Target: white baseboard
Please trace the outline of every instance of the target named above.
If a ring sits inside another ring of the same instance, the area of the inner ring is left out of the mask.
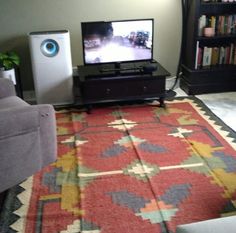
[[[166,80],[166,88],[167,90],[171,88],[172,88],[172,87],[174,84],[176,80],[175,81],[176,77],[175,75],[174,77],[168,78]],[[177,83],[175,88],[177,88],[179,86],[179,82]]]

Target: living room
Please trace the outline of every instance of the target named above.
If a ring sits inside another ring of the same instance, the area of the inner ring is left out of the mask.
[[[48,132],[44,134],[43,147],[51,152],[57,150],[58,160],[50,158],[42,169],[35,165],[41,164],[40,158],[36,157],[34,165],[30,169],[26,165],[30,158],[20,162],[22,171],[29,169],[28,178],[20,184],[16,183],[5,193],[0,222],[0,232],[85,232],[107,233],[116,232],[161,232],[175,232],[178,225],[223,217],[220,226],[231,226],[234,231],[235,218],[229,222],[227,216],[234,215],[236,210],[235,199],[235,168],[236,155],[235,148],[235,124],[232,119],[235,115],[235,92],[212,91],[216,94],[194,95],[185,92],[179,88],[179,79],[174,89],[178,97],[166,96],[165,108],[159,106],[159,101],[136,102],[118,105],[107,103],[94,106],[90,114],[77,105],[55,107],[55,119],[47,123]],[[32,103],[37,102],[29,41],[29,33],[44,31],[68,30],[70,35],[71,56],[73,71],[84,64],[81,22],[154,19],[153,47],[153,59],[158,62],[158,72],[160,72],[159,64],[167,71],[165,79],[165,91],[172,87],[178,75],[181,50],[182,32],[182,19],[183,1],[164,0],[130,1],[100,0],[95,2],[91,0],[83,1],[32,1],[28,0],[18,1],[1,1],[0,27],[2,31],[0,39],[0,52],[13,51],[19,55],[20,61],[18,79],[20,79],[24,102]],[[31,122],[35,130],[39,127],[35,113],[38,103],[33,111],[25,111],[25,115],[8,124],[8,128],[0,127],[2,131],[1,136],[8,131],[21,130],[20,121],[25,117],[23,124]],[[53,107],[48,109],[39,109],[41,116],[45,121],[53,115]],[[201,225],[184,232],[206,232],[206,225]],[[35,145],[27,152],[29,156],[39,153],[41,149]],[[7,152],[3,140],[0,149],[2,154]],[[17,154],[17,149],[13,148],[10,155]],[[213,221],[213,229],[220,223]],[[37,135],[34,142],[42,139]],[[28,135],[28,140],[33,139],[33,135]],[[23,143],[18,148],[28,147]],[[15,162],[20,158],[14,155]],[[14,140],[26,140],[22,137]],[[17,100],[16,105],[23,104]],[[180,177],[186,177],[183,182]],[[50,124],[57,124],[50,128]],[[48,131],[54,131],[56,135]]]
[[[174,77],[177,67],[179,54],[181,35],[181,1],[150,1],[147,2],[141,1],[137,2],[131,1],[128,2],[124,1],[100,1],[98,5],[91,1],[74,1],[69,4],[63,1],[59,2],[53,1],[48,1],[43,4],[33,1],[25,1],[22,4],[12,1],[2,3],[2,11],[0,24],[3,29],[0,40],[0,47],[1,51],[14,51],[18,53],[21,59],[21,79],[23,90],[28,91],[33,90],[33,82],[30,59],[28,33],[36,31],[62,30],[66,29],[70,31],[71,43],[72,66],[83,65],[81,29],[81,22],[92,21],[124,20],[133,19],[154,18],[155,26],[154,31],[155,35],[154,58],[159,61]]]

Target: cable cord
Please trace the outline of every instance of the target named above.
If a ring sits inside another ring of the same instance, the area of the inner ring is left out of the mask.
[[[185,0],[181,0],[182,18],[182,26],[181,41],[180,48],[179,59],[177,69],[175,81],[171,88],[168,88],[170,89],[166,91],[167,97],[169,93],[171,96],[175,96],[177,94],[173,91],[177,84],[181,74],[182,55],[183,55],[184,38],[185,28],[185,24],[187,17],[187,12],[186,7]]]

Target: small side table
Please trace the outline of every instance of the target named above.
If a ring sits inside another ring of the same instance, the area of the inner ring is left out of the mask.
[[[23,93],[21,81],[20,75],[20,71],[19,67],[16,67],[15,69],[16,83],[15,88],[17,96],[23,99]]]
[[[7,71],[3,71],[3,74],[2,72],[0,78],[3,78],[11,80],[14,82],[16,94],[18,97],[23,98],[23,95],[21,82],[20,75],[20,71],[18,66],[17,65],[14,69],[13,71],[13,69],[8,71],[7,69]]]

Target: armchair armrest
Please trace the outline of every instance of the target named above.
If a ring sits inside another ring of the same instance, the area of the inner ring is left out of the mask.
[[[10,108],[0,109],[0,192],[3,191],[25,179],[49,164],[55,161],[57,154],[56,125],[55,112],[52,105],[44,104],[40,105],[28,105],[18,106]]]
[[[16,94],[14,84],[11,80],[4,78],[0,78],[0,98],[2,98],[10,96],[15,96]]]
[[[56,135],[55,120],[55,112],[52,106],[45,104],[40,105],[31,105],[19,107],[8,108],[0,110],[0,140],[2,139],[24,134],[30,132],[39,130],[50,131],[50,136],[53,131]]]
[[[0,140],[6,138],[12,137],[34,131],[37,131],[40,126],[39,119],[39,117],[38,106],[35,106],[28,105],[21,107],[17,107],[7,108],[0,110]]]

